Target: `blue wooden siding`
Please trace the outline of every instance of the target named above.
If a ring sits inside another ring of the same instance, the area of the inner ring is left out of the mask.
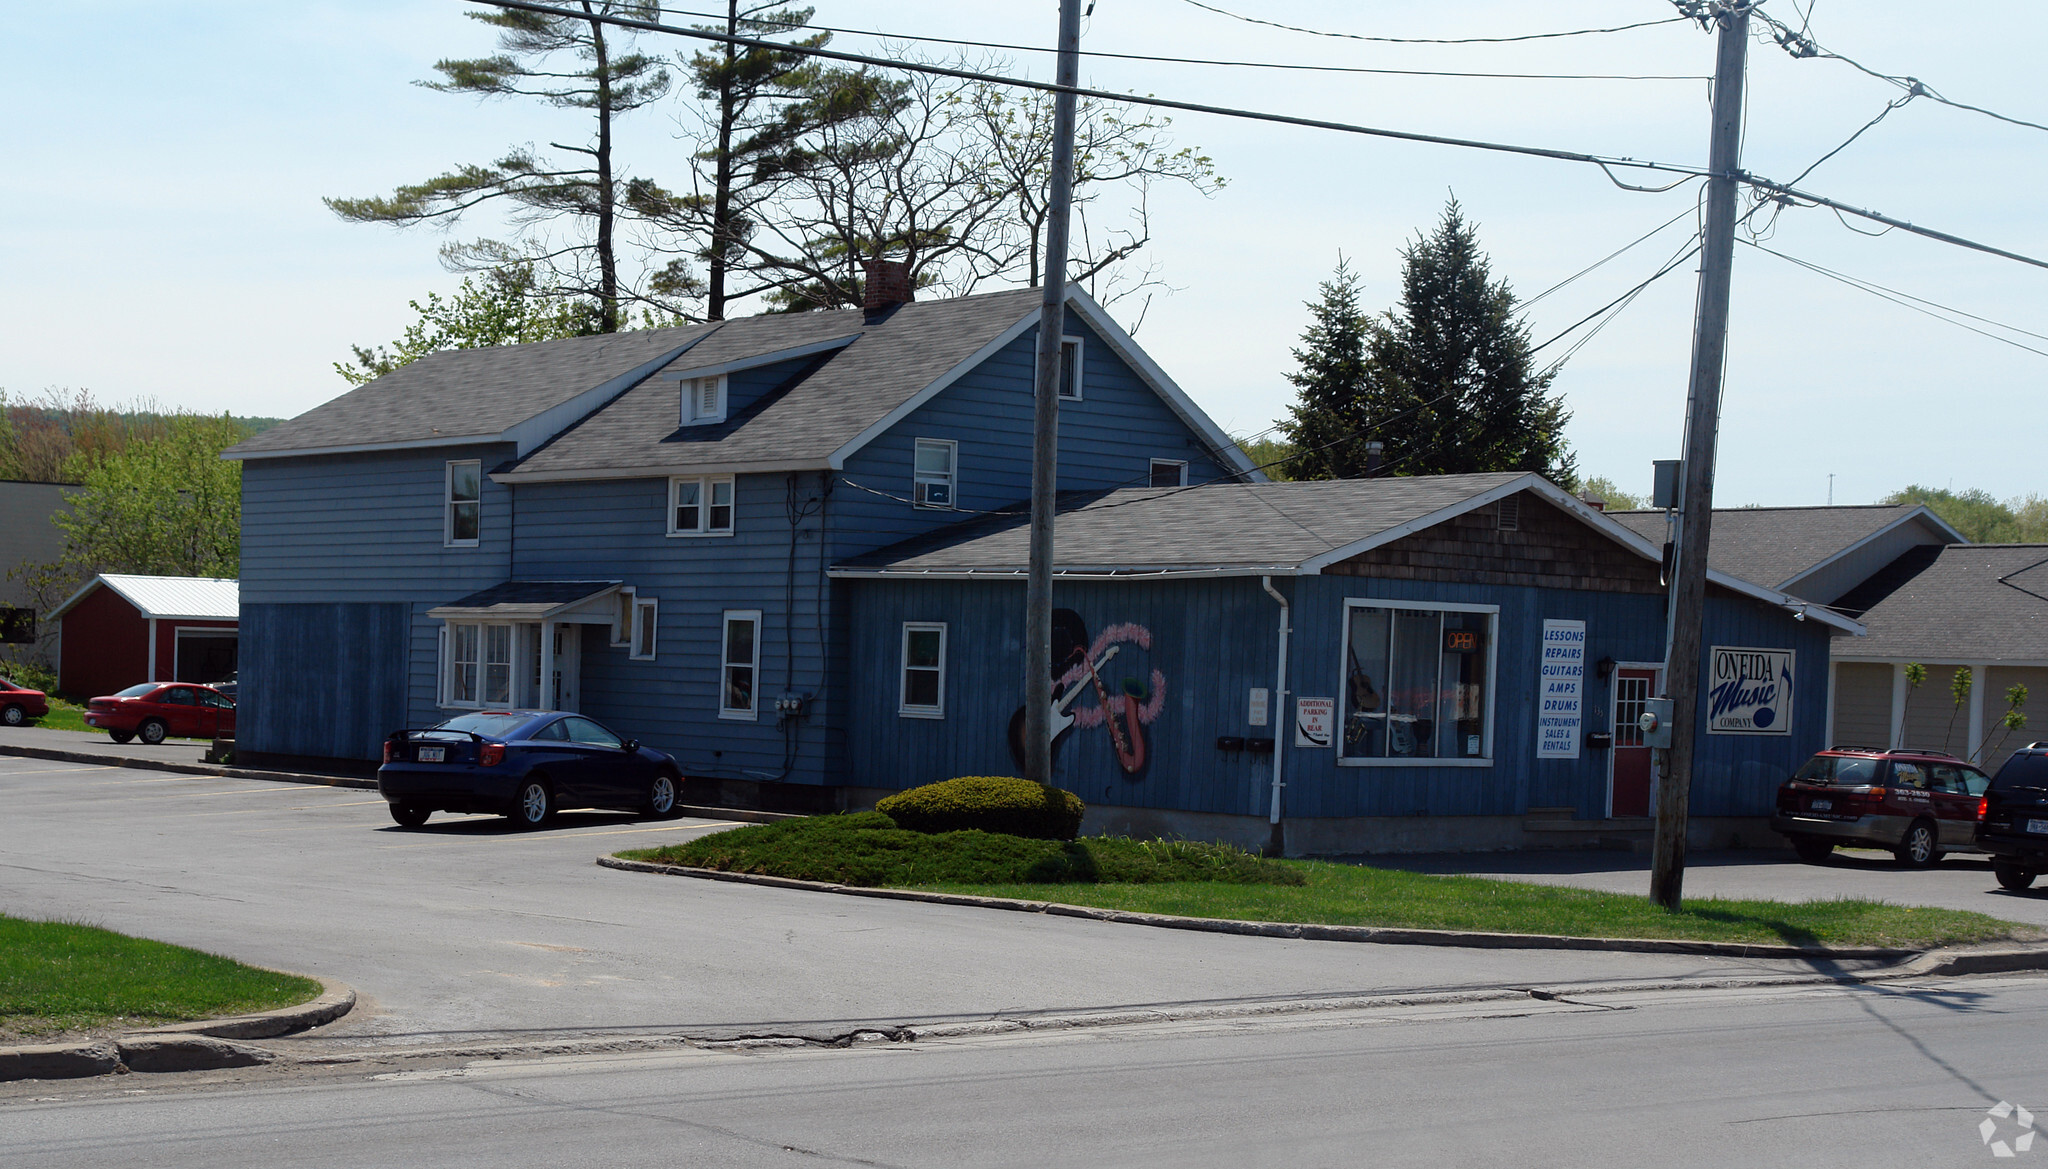
[[[407,605],[386,603],[270,604],[244,601],[241,607],[240,695],[237,713],[237,740],[239,749],[274,754],[338,758],[377,759],[384,736],[405,723]]]
[[[1143,624],[1152,636],[1149,650],[1127,645],[1107,672],[1112,689],[1129,677],[1148,689],[1153,668],[1165,679],[1165,703],[1147,732],[1149,763],[1136,778],[1123,774],[1103,727],[1077,730],[1058,756],[1056,780],[1092,803],[1253,815],[1266,812],[1271,757],[1218,751],[1217,736],[1271,734],[1282,739],[1288,817],[1519,815],[1534,807],[1570,807],[1578,819],[1599,819],[1606,809],[1607,753],[1588,749],[1575,760],[1535,760],[1538,648],[1544,619],[1584,620],[1588,635],[1586,660],[1653,661],[1662,655],[1662,599],[1654,596],[1330,577],[1278,580],[1294,607],[1289,686],[1294,696],[1339,698],[1342,693],[1342,625],[1346,598],[1499,605],[1493,764],[1489,766],[1338,766],[1335,749],[1294,747],[1291,710],[1275,704],[1271,727],[1259,731],[1247,725],[1249,689],[1274,685],[1278,607],[1255,578],[1058,584],[1054,603],[1078,611],[1095,635],[1115,622]],[[1004,734],[1022,688],[1022,584],[852,581],[853,671],[861,683],[851,696],[850,775],[859,786],[895,788],[976,772],[1014,773]],[[1827,634],[1817,626],[1745,600],[1718,596],[1709,603],[1708,644],[1791,648],[1798,652],[1794,725],[1790,736],[1701,736],[1692,803],[1696,815],[1764,815],[1779,781],[1820,745],[1825,709]],[[896,713],[901,626],[904,621],[948,622],[947,708],[944,720],[905,718]],[[1611,683],[1588,671],[1582,710],[1583,730],[1607,729]]]
[[[583,644],[582,709],[625,734],[675,754],[690,776],[838,782],[836,689],[825,684],[822,661],[830,653],[829,585],[823,574],[821,520],[815,512],[791,528],[787,475],[737,476],[734,532],[731,536],[667,537],[667,479],[523,485],[519,491],[519,528],[511,575],[521,580],[614,578],[659,601],[656,659],[637,662],[594,626]],[[757,608],[762,614],[756,721],[723,720],[718,714],[723,612]],[[810,715],[793,727],[778,725],[772,704],[785,690],[813,695]],[[416,644],[415,687],[431,686],[435,620],[425,619]],[[800,502],[819,494],[819,475],[797,476]]]

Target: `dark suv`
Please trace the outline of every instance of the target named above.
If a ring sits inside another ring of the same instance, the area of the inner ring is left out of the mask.
[[[1771,828],[1788,837],[1802,860],[1821,864],[1840,845],[1890,849],[1901,864],[1924,868],[1938,862],[1946,850],[1973,850],[1989,780],[1980,770],[1947,753],[1909,749],[1887,750],[1840,746],[1815,754],[1778,792]]]
[[[1979,847],[1991,854],[1993,871],[2002,887],[2014,891],[2028,889],[2039,874],[2048,870],[2048,742],[2036,742],[2012,755],[2000,769],[1986,796],[1986,811],[1975,836]]]

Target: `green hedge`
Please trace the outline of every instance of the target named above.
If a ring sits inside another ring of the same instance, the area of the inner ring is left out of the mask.
[[[967,776],[918,787],[882,799],[875,807],[903,828],[928,834],[970,830],[1049,840],[1072,840],[1077,836],[1086,805],[1074,794],[1017,777]]]

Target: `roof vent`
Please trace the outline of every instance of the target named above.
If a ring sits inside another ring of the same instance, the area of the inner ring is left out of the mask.
[[[1520,494],[1518,494],[1506,497],[1498,501],[1496,509],[1496,529],[1502,531],[1518,531]]]
[[[909,262],[877,259],[863,261],[864,273],[864,311],[868,324],[879,323],[900,306],[911,302],[915,297]]]

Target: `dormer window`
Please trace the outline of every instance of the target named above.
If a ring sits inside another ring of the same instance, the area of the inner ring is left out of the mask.
[[[686,425],[723,422],[727,415],[727,388],[725,375],[719,374],[684,379],[680,382],[682,393],[682,423]]]

